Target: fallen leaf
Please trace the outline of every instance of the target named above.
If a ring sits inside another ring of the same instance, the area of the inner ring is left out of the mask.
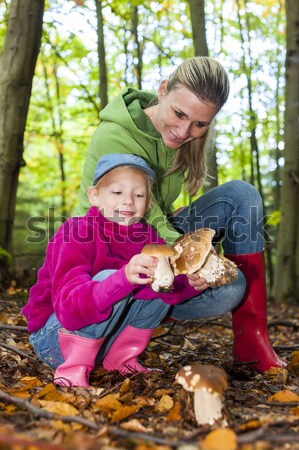
[[[122,393],[123,394],[128,392],[131,388],[131,382],[130,378],[126,378],[123,382],[120,389],[120,393]]]
[[[261,421],[259,420],[251,420],[247,422],[241,425],[240,425],[239,429],[243,431],[245,431],[251,429],[256,429],[261,427],[262,425]]]
[[[237,450],[238,446],[237,441],[237,437],[236,433],[232,430],[227,428],[219,428],[209,433],[201,443],[200,442],[202,450]]]
[[[33,396],[34,399],[38,399],[47,395],[49,392],[56,391],[56,388],[54,384],[52,383],[48,383],[47,385],[43,387],[40,391]]]
[[[130,421],[123,423],[120,426],[121,428],[137,432],[148,432],[148,430],[141,424],[139,420],[135,419],[131,419]]]
[[[293,407],[295,408],[291,408],[291,413],[295,415],[295,416],[299,416],[299,407]]]
[[[160,400],[158,404],[155,408],[156,411],[163,413],[168,412],[173,407],[174,403],[172,398],[168,395],[163,395]]]
[[[296,352],[292,352],[291,356],[292,356],[291,360],[287,366],[287,368],[289,371],[294,373],[299,376],[299,351],[294,351]]]
[[[166,418],[168,422],[173,422],[181,420],[180,408],[180,404],[179,402],[175,402],[173,406],[169,412],[169,413]]]
[[[64,415],[77,415],[80,413],[79,412],[75,407],[68,403],[60,402],[47,401],[43,400],[38,400],[38,402],[42,408],[46,410],[55,414]]]
[[[299,400],[299,396],[293,392],[288,390],[283,390],[278,392],[272,396],[268,398],[269,403],[270,402],[274,401],[279,402],[298,402]]]
[[[120,409],[122,406],[122,405],[116,397],[119,397],[119,394],[110,394],[98,400],[97,401],[94,406],[94,409],[97,410],[101,410],[105,409],[116,410]]]
[[[134,413],[139,410],[141,406],[137,405],[128,406],[126,405],[118,409],[112,416],[112,422],[120,421],[126,418]]]

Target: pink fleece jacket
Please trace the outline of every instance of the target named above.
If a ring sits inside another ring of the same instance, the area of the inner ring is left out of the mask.
[[[21,310],[27,319],[29,332],[35,332],[43,326],[54,311],[62,326],[69,330],[76,330],[106,320],[109,316],[114,304],[129,294],[139,299],[150,300],[156,298],[160,298],[168,304],[176,304],[199,294],[189,284],[186,276],[180,275],[175,278],[174,289],[171,293],[155,293],[149,285],[133,285],[127,280],[124,269],[126,264],[135,254],[139,254],[144,245],[151,243],[165,243],[151,226],[141,222],[127,226],[123,226],[105,219],[96,207],[92,207],[84,217],[74,217],[66,221],[58,230],[49,242],[44,263],[38,273],[37,283],[30,289],[28,304]],[[116,271],[103,281],[93,281],[92,277],[104,269],[115,269]]]

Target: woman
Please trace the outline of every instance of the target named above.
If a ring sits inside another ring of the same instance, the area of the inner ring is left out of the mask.
[[[274,353],[269,340],[266,321],[267,303],[264,260],[263,213],[260,195],[252,185],[242,181],[231,181],[209,191],[192,202],[177,214],[172,212],[172,205],[180,193],[183,181],[191,199],[203,183],[206,175],[205,148],[210,126],[215,116],[227,100],[229,92],[229,82],[226,72],[218,62],[208,57],[194,57],[183,62],[168,79],[161,82],[157,95],[129,88],[123,95],[116,98],[100,113],[101,123],[94,134],[84,165],[77,214],[82,215],[88,209],[87,188],[91,183],[94,170],[99,157],[106,153],[133,153],[144,158],[156,174],[157,180],[154,190],[153,206],[148,215],[148,221],[168,243],[172,243],[180,234],[205,226],[215,229],[215,243],[221,241],[225,255],[237,264],[245,276],[247,287],[242,302],[233,312],[233,329],[234,333],[233,356],[236,362],[247,362],[258,371],[266,371],[272,366],[282,367],[285,363]],[[223,314],[223,302],[217,302],[215,293],[202,278],[192,274],[188,282],[198,291],[206,290],[206,300],[201,302],[188,301],[173,307],[171,315],[174,319],[184,320]]]

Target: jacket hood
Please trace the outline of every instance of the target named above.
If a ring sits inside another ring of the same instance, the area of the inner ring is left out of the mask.
[[[102,121],[111,122],[119,125],[125,129],[134,132],[134,137],[136,140],[144,138],[148,139],[149,138],[159,141],[160,138],[157,132],[153,133],[146,132],[139,129],[127,109],[134,104],[134,108],[141,110],[147,107],[157,97],[154,93],[147,91],[143,91],[133,88],[128,88],[123,94],[116,97],[100,112],[100,118]]]

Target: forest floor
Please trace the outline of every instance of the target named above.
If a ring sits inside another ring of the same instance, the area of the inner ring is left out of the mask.
[[[230,315],[208,320],[163,325],[157,331],[148,348],[140,358],[145,365],[163,368],[163,373],[155,371],[147,374],[135,374],[127,378],[117,373],[107,373],[99,366],[92,372],[90,388],[56,387],[52,382],[53,371],[37,359],[28,343],[28,335],[21,308],[26,301],[26,294],[11,292],[0,297],[0,450],[110,450],[114,449],[145,450],[194,450],[198,449],[217,450],[276,450],[299,449],[299,307],[284,305],[269,307],[269,333],[275,349],[288,363],[288,368],[263,374],[256,374],[246,366],[233,364],[231,353],[232,336]],[[210,426],[198,426],[195,421],[192,393],[187,393],[175,380],[175,376],[180,367],[197,362],[223,367],[228,375],[228,388],[225,394],[225,414],[228,425],[223,433],[222,424]]]

